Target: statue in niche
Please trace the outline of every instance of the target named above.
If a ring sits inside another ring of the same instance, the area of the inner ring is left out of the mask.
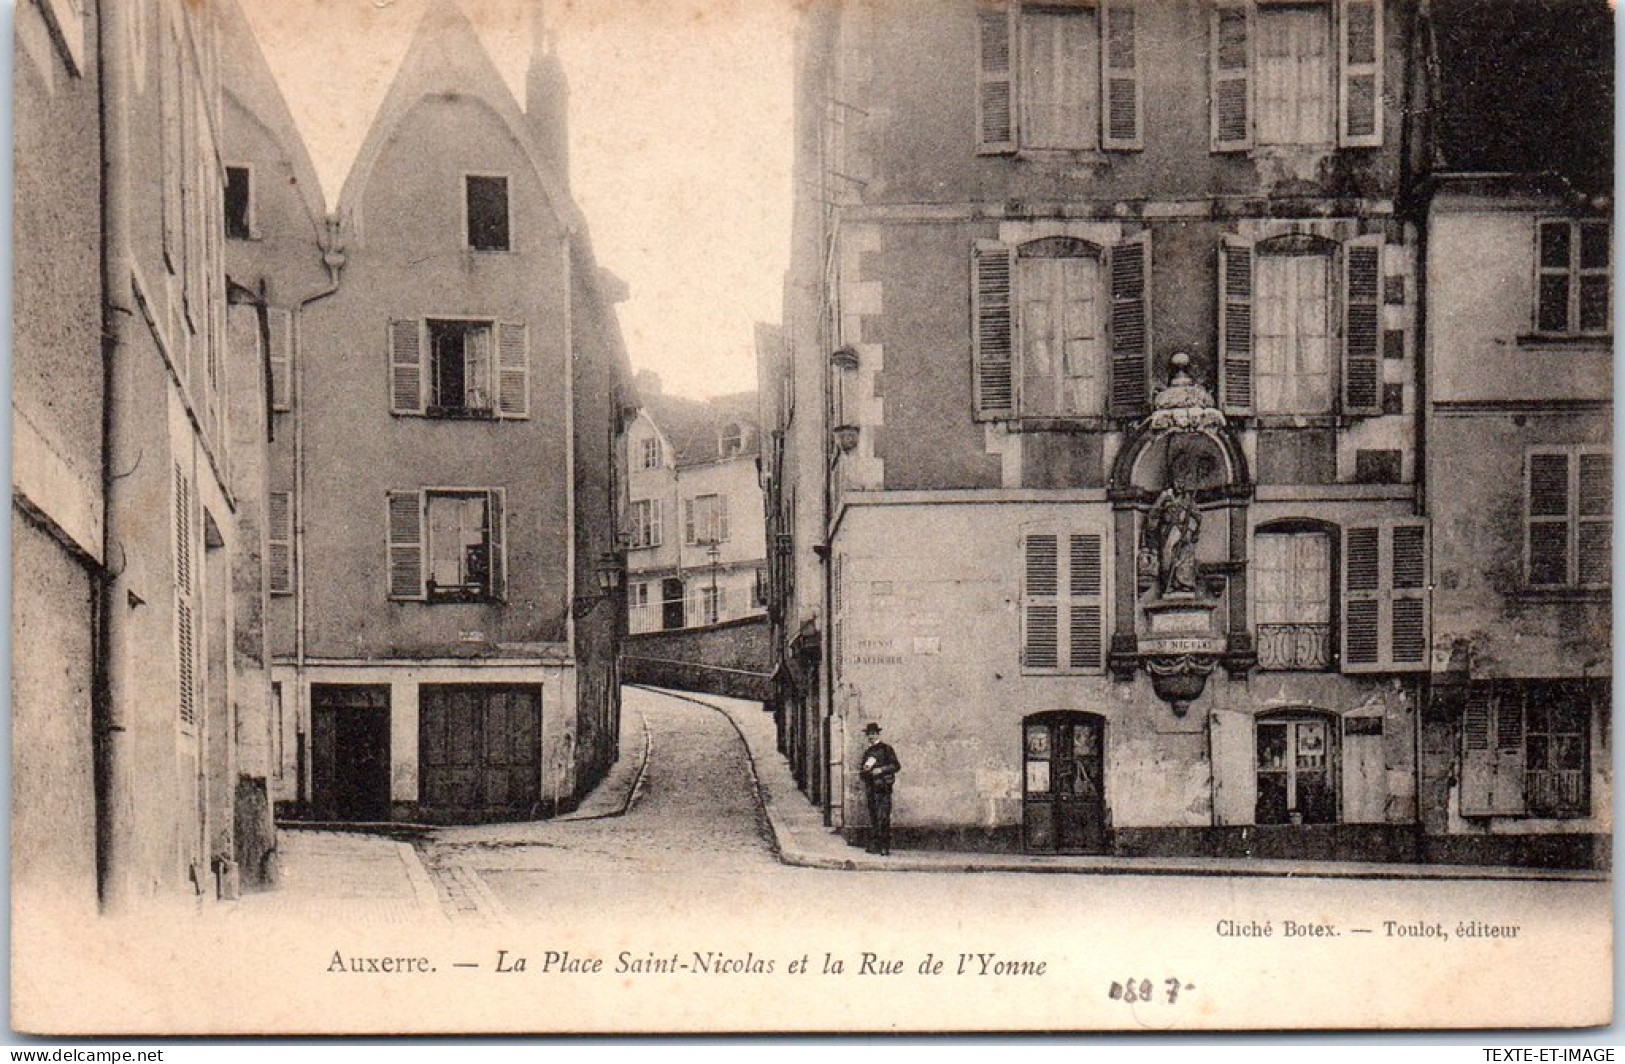
[[[1146,517],[1141,538],[1142,556],[1156,558],[1157,585],[1162,596],[1195,595],[1198,583],[1196,550],[1201,528],[1201,515],[1184,478],[1180,476],[1173,485],[1162,490]]]

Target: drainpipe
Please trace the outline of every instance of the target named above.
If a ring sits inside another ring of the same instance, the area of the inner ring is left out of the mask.
[[[129,208],[129,69],[118,43],[127,39],[125,23],[132,13],[129,5],[116,3],[98,6],[99,113],[102,134],[101,259],[104,394],[103,425],[105,448],[103,471],[104,520],[102,601],[99,654],[99,739],[103,786],[98,832],[100,902],[111,915],[129,911],[133,900],[136,852],[132,784],[135,775],[126,707],[131,701],[132,663],[124,648],[134,635],[131,612],[141,601],[130,577],[130,562],[123,545],[130,516],[144,507],[127,475],[140,460],[141,442],[137,426],[152,413],[138,409],[124,331],[133,313]]]
[[[306,466],[304,457],[306,416],[302,405],[305,392],[305,359],[303,355],[303,314],[308,307],[337,293],[346,259],[340,239],[340,223],[337,215],[329,215],[325,222],[326,231],[323,241],[323,263],[329,274],[329,285],[296,302],[294,314],[293,393],[290,397],[294,423],[294,488],[295,658],[294,702],[296,730],[296,752],[309,749],[309,744],[297,741],[310,717],[307,677],[305,532]],[[307,763],[296,764],[296,798],[302,805],[309,794]]]

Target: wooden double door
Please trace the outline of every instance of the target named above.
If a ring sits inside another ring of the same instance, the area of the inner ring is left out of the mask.
[[[515,819],[540,815],[541,692],[532,685],[427,685],[420,686],[419,716],[420,810],[434,820],[455,822],[488,819]]]
[[[1030,852],[1073,853],[1102,853],[1108,849],[1104,762],[1104,719],[1095,714],[1060,711],[1027,717],[1022,726],[1023,771],[1024,781],[1023,826],[1024,848]]]

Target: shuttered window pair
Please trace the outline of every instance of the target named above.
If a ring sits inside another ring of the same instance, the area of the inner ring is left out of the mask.
[[[725,542],[729,539],[728,497],[709,493],[684,500],[684,542],[689,545],[707,545]]]
[[[1261,145],[1334,145],[1349,148],[1381,147],[1383,139],[1383,22],[1380,0],[1335,0],[1291,6],[1235,0],[1219,0],[1212,10],[1209,35],[1211,148],[1215,151],[1242,151]]]
[[[1591,684],[1574,681],[1507,681],[1470,684],[1463,712],[1461,742],[1460,810],[1464,816],[1532,816],[1570,818],[1590,816],[1590,723],[1594,704],[1601,704]]]
[[[978,151],[985,154],[1010,153],[1019,150],[1138,150],[1143,147],[1143,108],[1139,69],[1138,14],[1129,0],[1060,0],[1050,3],[989,3],[978,9]]]
[[[529,416],[528,388],[530,363],[528,325],[521,323],[469,320],[403,319],[389,322],[390,409],[394,414],[440,417],[490,417],[520,420]]]
[[[1525,484],[1526,550],[1526,578],[1531,587],[1605,588],[1611,585],[1612,494],[1612,454],[1599,449],[1582,447],[1545,447],[1531,449],[1527,455]]]
[[[1021,667],[1031,673],[1100,671],[1104,666],[1104,537],[1096,532],[1034,533],[1023,537],[1021,641]]]
[[[1336,409],[1346,415],[1376,415],[1382,413],[1382,237],[1369,235],[1345,243],[1334,256],[1303,248],[1289,252],[1268,251],[1231,238],[1221,244],[1219,267],[1219,391],[1224,412],[1235,416],[1323,413]],[[1332,300],[1330,291],[1339,284],[1341,300]],[[1341,366],[1333,366],[1334,351],[1341,351]],[[1334,369],[1339,369],[1340,389],[1334,386]]]
[[[632,510],[631,547],[635,549],[662,546],[664,526],[663,499],[644,499],[632,501]]]
[[[1430,630],[1430,590],[1427,524],[1422,520],[1397,519],[1365,524],[1352,524],[1343,528],[1343,566],[1342,671],[1349,673],[1420,671],[1429,668]]]
[[[426,489],[388,492],[387,497],[387,539],[388,597],[395,600],[438,601],[500,601],[507,598],[504,489]]]
[[[1054,416],[1137,416],[1146,410],[1149,394],[1149,240],[1142,236],[1104,250],[1072,238],[1047,238],[1016,247],[995,241],[977,241],[973,247],[972,270],[974,411],[977,421]]]

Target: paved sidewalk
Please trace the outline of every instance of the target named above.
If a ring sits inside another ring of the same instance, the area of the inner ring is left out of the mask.
[[[244,895],[234,904],[237,913],[251,918],[266,919],[298,918],[340,923],[443,924],[446,919],[429,876],[410,843],[375,833],[284,828],[278,830],[279,884],[272,890]]]
[[[777,751],[774,720],[757,702],[661,690],[662,694],[706,705],[729,716],[748,747],[761,798],[781,860],[788,864],[825,869],[930,872],[1013,872],[1295,877],[1329,878],[1473,880],[1477,879],[1609,881],[1608,872],[1501,867],[1185,857],[1072,856],[944,851],[894,851],[889,857],[869,854],[823,825],[821,811],[809,803],[795,784],[786,759]]]

